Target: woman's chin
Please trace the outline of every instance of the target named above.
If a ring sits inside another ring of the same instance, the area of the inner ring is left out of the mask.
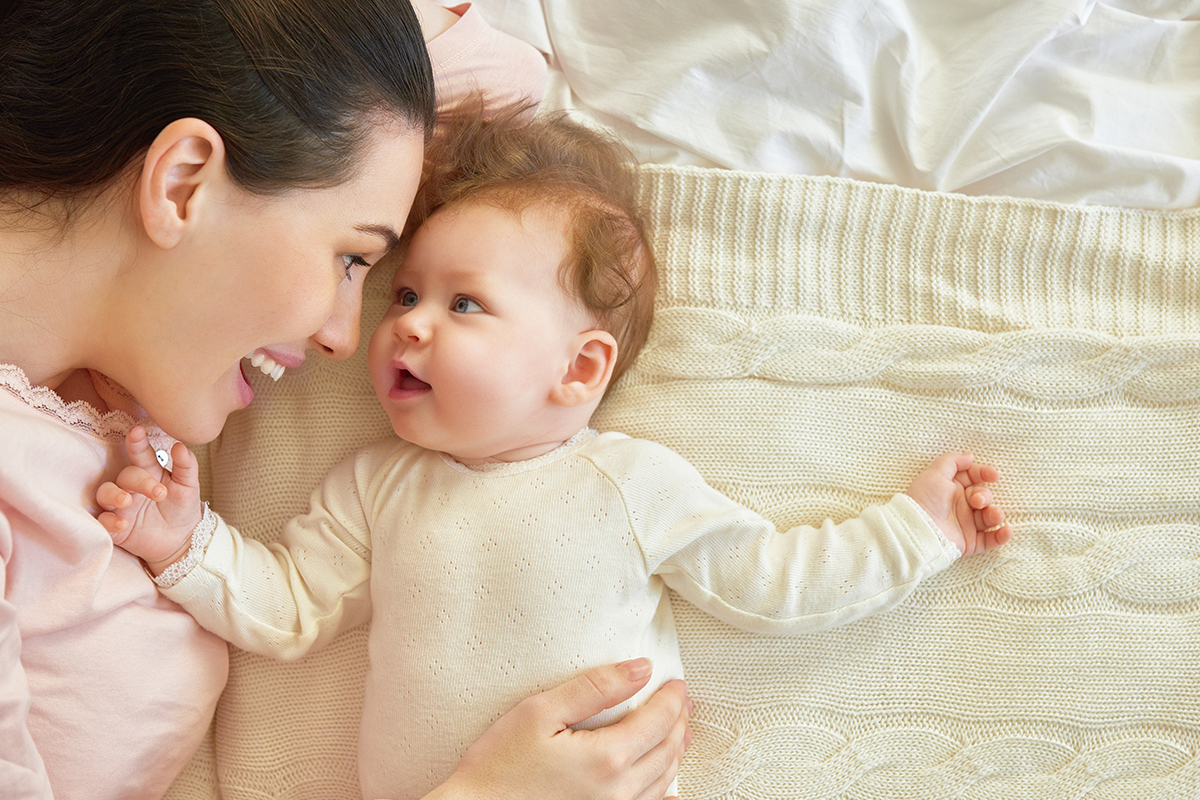
[[[187,444],[202,444],[212,441],[221,433],[230,414],[248,405],[255,395],[238,368],[233,382],[223,381],[207,391],[197,390],[186,394],[180,393],[164,398],[153,408],[147,405],[145,410],[154,423],[170,436]]]
[[[160,428],[171,437],[189,445],[200,445],[210,442],[218,436],[224,427],[228,415],[207,414],[202,416],[194,415],[186,420],[176,420],[168,416],[165,420],[150,416]]]

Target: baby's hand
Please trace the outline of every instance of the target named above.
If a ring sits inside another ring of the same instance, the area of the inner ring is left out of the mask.
[[[189,449],[181,443],[176,443],[171,450],[174,471],[167,471],[159,465],[144,428],[136,426],[126,436],[126,450],[131,464],[120,472],[115,482],[106,482],[97,489],[96,502],[103,510],[97,518],[111,536],[115,544],[146,561],[152,573],[156,575],[188,551],[192,529],[200,522],[203,513],[198,484],[198,463]]]
[[[998,474],[995,468],[988,465],[973,464],[974,455],[967,453],[950,453],[937,457],[926,470],[918,475],[906,490],[906,494],[922,506],[949,540],[957,546],[965,556],[993,549],[1007,542],[1012,536],[1011,527],[1004,523],[1005,516],[1002,510],[993,504],[992,491],[980,484],[997,480]]]

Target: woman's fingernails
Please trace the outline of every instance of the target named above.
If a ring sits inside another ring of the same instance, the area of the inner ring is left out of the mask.
[[[634,682],[639,681],[647,677],[652,673],[653,667],[652,662],[646,658],[640,658],[629,660],[616,665],[617,670],[629,681]]]

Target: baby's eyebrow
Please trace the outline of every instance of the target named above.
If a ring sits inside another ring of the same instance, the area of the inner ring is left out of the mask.
[[[396,231],[388,225],[378,224],[358,224],[354,228],[363,233],[379,236],[385,240],[386,244],[386,251],[393,249],[399,243],[400,238]]]

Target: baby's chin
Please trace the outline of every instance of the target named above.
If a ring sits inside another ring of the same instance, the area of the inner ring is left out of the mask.
[[[428,434],[427,430],[404,419],[397,419],[397,415],[393,413],[391,417],[391,425],[394,435],[404,441],[428,450],[441,450]]]

